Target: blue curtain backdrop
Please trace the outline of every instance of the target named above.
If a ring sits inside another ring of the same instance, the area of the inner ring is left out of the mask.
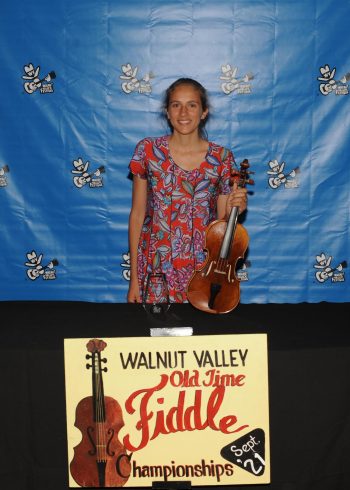
[[[161,135],[168,131],[160,115],[162,94],[168,85],[181,76],[196,78],[208,88],[211,101],[211,116],[208,126],[209,139],[232,149],[238,164],[246,157],[255,173],[245,225],[251,239],[246,259],[237,273],[241,280],[241,303],[349,301],[349,173],[349,103],[350,59],[348,28],[350,0],[116,0],[32,1],[2,2],[0,8],[1,97],[0,190],[1,235],[0,272],[0,300],[57,300],[103,302],[125,302],[128,284],[129,268],[127,227],[131,200],[131,182],[128,178],[128,164],[136,143],[143,137]]]

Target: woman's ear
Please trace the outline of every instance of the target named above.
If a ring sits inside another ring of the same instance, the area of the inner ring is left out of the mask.
[[[203,120],[205,120],[208,115],[209,110],[207,109],[204,111],[203,112],[201,118]]]

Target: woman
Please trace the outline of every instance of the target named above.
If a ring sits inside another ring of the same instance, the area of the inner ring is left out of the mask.
[[[204,127],[209,115],[208,97],[205,88],[197,81],[187,78],[181,78],[174,82],[166,91],[163,107],[171,130],[171,135],[154,138],[145,138],[138,143],[129,166],[133,179],[132,206],[129,221],[129,240],[131,264],[131,276],[128,295],[128,302],[141,302],[148,274],[164,272],[171,302],[187,302],[186,289],[194,269],[199,267],[205,260],[204,248],[205,231],[209,223],[216,219],[222,219],[228,216],[233,206],[238,206],[240,213],[246,209],[247,199],[246,189],[238,188],[236,184],[230,187],[230,177],[234,161],[232,151],[207,140]]]

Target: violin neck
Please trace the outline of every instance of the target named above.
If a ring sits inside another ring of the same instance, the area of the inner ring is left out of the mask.
[[[239,212],[239,208],[234,206],[231,210],[226,229],[222,242],[220,250],[220,259],[224,259],[224,260],[228,259],[230,253],[232,242],[232,238],[233,238],[237,223]]]
[[[95,353],[94,358],[92,376],[93,400],[94,408],[94,412],[95,422],[105,422],[105,414],[104,393],[102,373],[101,366],[101,362],[100,353]]]

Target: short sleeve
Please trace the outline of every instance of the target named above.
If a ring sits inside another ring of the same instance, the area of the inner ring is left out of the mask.
[[[139,141],[135,148],[133,155],[129,164],[129,169],[131,173],[145,179],[147,178],[146,157],[146,147],[147,139],[142,139],[144,140]]]
[[[223,194],[226,195],[230,193],[232,189],[230,185],[232,170],[233,172],[235,162],[234,160],[233,153],[229,150],[223,147],[222,152],[222,170],[221,177],[219,183],[219,194]]]

